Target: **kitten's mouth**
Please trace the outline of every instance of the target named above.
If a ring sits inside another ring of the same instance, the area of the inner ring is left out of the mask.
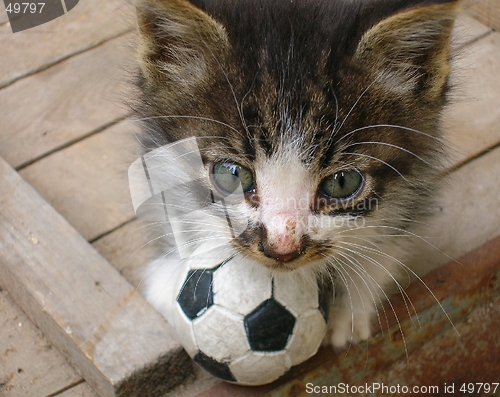
[[[264,266],[271,270],[281,272],[290,272],[295,270],[301,266],[298,262],[299,261],[281,262],[275,260],[271,260],[273,261],[264,261],[262,262]]]
[[[305,249],[301,247],[290,252],[274,250],[263,242],[259,242],[258,249],[265,258],[261,258],[261,262],[267,267],[273,270],[286,272],[295,270],[307,262],[304,257],[305,253]]]

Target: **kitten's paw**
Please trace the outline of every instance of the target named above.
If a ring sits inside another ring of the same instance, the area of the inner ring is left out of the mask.
[[[353,313],[349,311],[341,309],[336,309],[331,312],[331,319],[329,323],[330,332],[328,332],[329,340],[325,340],[325,344],[330,344],[337,348],[341,349],[368,339],[371,335],[370,314],[365,312],[357,313]]]

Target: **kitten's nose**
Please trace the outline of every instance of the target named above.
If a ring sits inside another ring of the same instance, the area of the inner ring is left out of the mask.
[[[305,241],[304,235],[300,229],[300,225],[294,217],[287,214],[275,214],[271,221],[266,225],[261,225],[260,230],[260,235],[259,250],[267,257],[282,263],[289,262],[297,258],[302,254]]]
[[[287,252],[280,252],[275,250],[268,244],[264,242],[260,242],[259,247],[260,251],[267,257],[283,263],[289,262],[301,255],[302,251],[298,248],[295,250]]]

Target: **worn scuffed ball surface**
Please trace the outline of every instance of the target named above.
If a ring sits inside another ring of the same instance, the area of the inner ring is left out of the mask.
[[[268,269],[240,260],[233,259],[206,268],[200,267],[200,262],[187,262],[179,280],[175,309],[173,313],[173,324],[186,351],[199,365],[213,375],[226,381],[249,385],[260,385],[274,381],[287,372],[290,368],[303,362],[316,353],[326,333],[327,313],[323,296],[318,285],[289,275],[273,275]]]

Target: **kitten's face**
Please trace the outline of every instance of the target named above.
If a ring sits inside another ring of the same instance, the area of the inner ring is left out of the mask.
[[[162,3],[148,2],[139,10],[142,102],[138,110],[145,119],[149,138],[144,141],[152,147],[196,135],[205,167],[206,182],[216,195],[223,196],[234,187],[227,174],[237,176],[245,197],[228,205],[249,221],[247,229],[233,239],[232,244],[240,252],[276,270],[292,270],[304,266],[334,265],[337,260],[349,261],[356,266],[351,254],[359,246],[377,248],[383,236],[398,233],[423,212],[434,192],[433,179],[438,169],[439,137],[438,127],[439,113],[444,103],[448,71],[448,47],[455,9],[455,1],[434,1],[435,5],[415,7],[421,1],[287,1],[175,0]]]

